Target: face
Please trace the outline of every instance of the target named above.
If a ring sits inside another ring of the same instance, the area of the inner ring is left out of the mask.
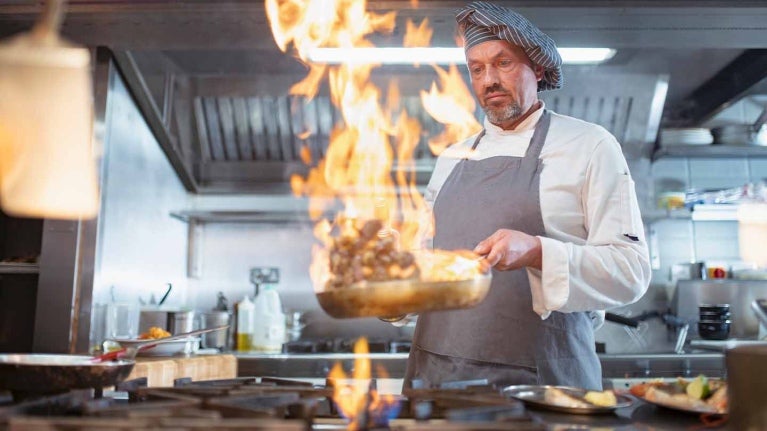
[[[537,101],[537,86],[543,75],[543,68],[533,64],[522,49],[505,41],[496,40],[485,42],[470,48],[466,54],[472,86],[481,106],[491,123],[504,129],[512,129]]]

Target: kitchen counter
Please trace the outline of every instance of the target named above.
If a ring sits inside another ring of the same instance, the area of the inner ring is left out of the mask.
[[[724,354],[717,352],[680,354],[667,353],[637,354],[599,354],[605,379],[644,379],[654,377],[694,376],[700,374],[716,377],[724,376]],[[340,362],[346,371],[352,369],[354,360],[361,357],[352,353],[302,354],[278,354],[236,353],[238,360],[238,376],[277,376],[287,378],[324,378],[336,362]],[[374,353],[366,355],[370,360],[374,370],[378,365],[383,366],[391,378],[404,378],[408,353]]]

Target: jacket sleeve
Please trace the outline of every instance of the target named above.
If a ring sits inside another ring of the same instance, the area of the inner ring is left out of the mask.
[[[587,166],[580,198],[582,204],[587,235],[582,245],[540,236],[542,246],[542,271],[528,269],[533,299],[533,308],[544,320],[553,311],[568,312],[602,310],[634,302],[646,292],[651,278],[649,254],[633,181],[618,143],[612,138],[603,140],[595,147]]]

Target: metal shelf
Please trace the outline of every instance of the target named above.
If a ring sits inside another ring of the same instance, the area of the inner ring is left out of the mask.
[[[734,204],[702,204],[694,206],[692,211],[685,209],[676,209],[668,210],[660,209],[642,212],[642,218],[647,223],[652,223],[658,221],[672,219],[677,219],[697,221],[737,221],[737,212],[738,206]]]
[[[721,145],[671,145],[660,149],[655,152],[652,157],[653,161],[663,158],[679,158],[683,157],[702,158],[743,157],[763,157],[767,158],[767,146],[755,146],[751,145],[747,146]]]
[[[209,223],[311,223],[312,221],[307,212],[287,211],[185,211],[171,212],[170,216],[184,222]]]
[[[39,273],[39,264],[35,263],[26,263],[4,262],[0,262],[0,274],[35,274]]]

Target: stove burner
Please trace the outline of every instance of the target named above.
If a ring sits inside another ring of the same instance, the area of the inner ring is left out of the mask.
[[[0,428],[21,429],[115,430],[130,429],[217,429],[284,430],[345,429],[345,420],[339,417],[332,399],[333,388],[329,386],[314,386],[306,382],[270,377],[245,377],[225,380],[195,381],[187,378],[175,380],[173,387],[149,388],[145,378],[124,382],[117,389],[129,392],[129,401],[108,397],[93,400],[90,391],[75,391],[0,408]],[[520,403],[503,396],[498,389],[479,381],[453,383],[445,388],[408,388],[398,399],[401,403],[399,414],[386,429],[401,430],[436,429],[467,430],[490,429],[529,430],[545,429],[529,417]],[[373,379],[370,387],[376,387]]]

